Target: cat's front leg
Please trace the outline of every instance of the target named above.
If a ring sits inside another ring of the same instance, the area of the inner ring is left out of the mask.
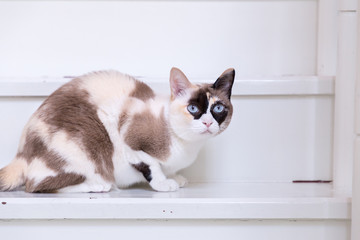
[[[167,179],[163,172],[162,171],[160,165],[157,163],[149,164],[142,162],[138,164],[133,164],[134,168],[136,169],[143,174],[144,178],[148,181],[150,185],[154,190],[164,192],[170,191],[174,191],[178,190],[180,186],[179,185],[177,181],[173,179]]]
[[[179,185],[175,180],[171,179],[167,179],[161,180],[154,179],[150,182],[150,186],[155,190],[161,192],[177,191],[179,189]]]
[[[167,178],[163,172],[159,163],[157,160],[144,153],[145,154],[141,154],[141,156],[142,162],[141,162],[137,164],[132,164],[134,168],[143,174],[144,178],[148,181],[150,185],[154,190],[162,192],[175,191],[179,189],[180,188],[179,184],[176,180]]]
[[[150,182],[149,183],[152,188],[157,191],[165,192],[170,191],[174,191],[178,190],[180,186],[179,185],[174,179],[170,179],[166,178],[165,174],[163,173],[159,164],[154,164],[150,166],[150,169],[152,178]]]

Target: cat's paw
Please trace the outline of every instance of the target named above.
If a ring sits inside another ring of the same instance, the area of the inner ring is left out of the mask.
[[[150,183],[150,185],[153,189],[157,191],[164,192],[175,191],[179,189],[179,185],[175,180],[171,179],[164,179],[166,180],[158,181],[152,180]]]
[[[187,185],[188,184],[188,180],[184,177],[181,175],[175,175],[173,178],[178,184],[180,188],[181,188]]]

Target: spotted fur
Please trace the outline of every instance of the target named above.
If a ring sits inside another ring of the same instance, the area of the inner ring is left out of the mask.
[[[172,68],[170,75],[171,96],[167,99],[157,96],[149,86],[127,75],[114,71],[93,72],[75,79],[64,85],[50,95],[32,116],[24,129],[15,159],[7,166],[0,170],[0,191],[9,191],[24,185],[27,192],[106,192],[115,187],[126,187],[146,180],[155,191],[173,191],[185,185],[186,179],[176,174],[179,170],[191,165],[205,140],[217,135],[226,129],[230,122],[233,110],[230,99],[235,73],[233,69],[228,69],[212,84],[192,84],[178,68]]]

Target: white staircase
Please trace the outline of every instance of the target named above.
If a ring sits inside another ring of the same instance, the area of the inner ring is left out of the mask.
[[[358,0],[320,0],[256,1],[246,0],[224,1],[49,1],[0,1],[0,168],[9,163],[15,154],[22,129],[29,117],[49,94],[74,76],[90,71],[113,68],[136,76],[161,92],[168,92],[168,72],[173,65],[181,68],[193,82],[212,82],[226,67],[236,68],[236,79],[233,91],[234,116],[231,125],[224,133],[208,142],[194,165],[182,172],[190,181],[190,185],[176,192],[168,193],[154,192],[145,185],[108,193],[92,194],[30,194],[19,191],[0,193],[0,239],[104,239],[108,238],[131,239],[258,239],[360,240],[359,155],[360,118],[358,73],[360,60]],[[331,183],[293,183],[294,180],[327,181]]]

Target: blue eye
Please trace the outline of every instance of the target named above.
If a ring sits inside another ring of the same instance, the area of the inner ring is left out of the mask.
[[[224,111],[225,107],[221,104],[217,104],[213,109],[214,112],[216,113],[220,113]]]
[[[190,104],[189,106],[188,104],[187,110],[191,113],[197,113],[199,110],[197,106]]]

